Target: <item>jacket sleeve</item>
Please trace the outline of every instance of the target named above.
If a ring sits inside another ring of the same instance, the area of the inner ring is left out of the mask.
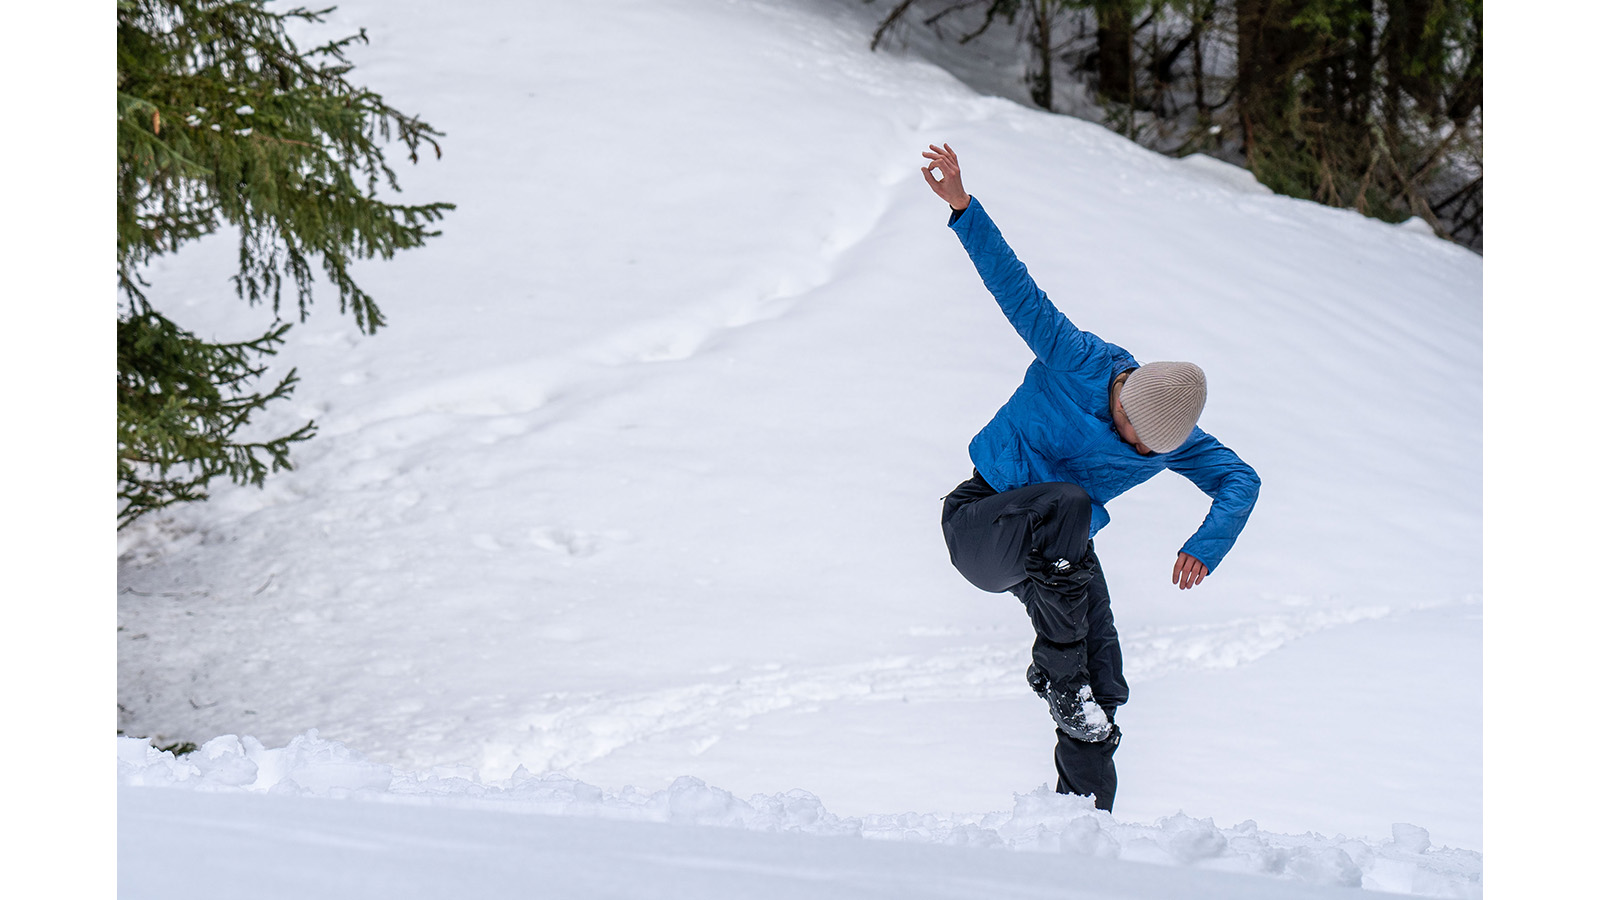
[[[972,199],[967,209],[953,216],[949,224],[961,241],[983,282],[1013,326],[1039,360],[1052,369],[1085,370],[1096,356],[1104,354],[1105,345],[1097,336],[1077,328],[1049,299],[1033,280],[976,198]]]
[[[1259,494],[1260,479],[1255,470],[1214,437],[1196,428],[1190,439],[1170,456],[1167,466],[1191,481],[1213,499],[1210,511],[1199,528],[1181,550],[1199,560],[1213,573],[1241,533],[1253,509]]]

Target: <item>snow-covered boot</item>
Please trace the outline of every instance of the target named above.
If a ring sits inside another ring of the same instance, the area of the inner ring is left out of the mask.
[[[1074,682],[1058,687],[1052,684],[1045,672],[1036,663],[1030,665],[1027,674],[1029,684],[1037,694],[1046,700],[1057,727],[1068,736],[1077,740],[1093,743],[1104,741],[1112,734],[1113,726],[1105,711],[1095,700],[1092,689],[1086,682]]]

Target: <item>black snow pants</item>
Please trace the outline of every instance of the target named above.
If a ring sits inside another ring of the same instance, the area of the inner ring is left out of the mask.
[[[1091,500],[1079,486],[1065,483],[1036,484],[998,493],[976,472],[945,498],[941,525],[953,564],[970,583],[986,592],[1012,592],[1023,603],[1037,633],[1031,656],[1055,686],[1088,683],[1108,717],[1129,697],[1122,671],[1122,655],[1111,611],[1108,587],[1089,539]],[[1100,743],[1078,741],[1057,729],[1055,760],[1058,775],[1057,792],[1094,796],[1097,807],[1110,812],[1117,788],[1113,757],[1122,735],[1114,725],[1111,737]],[[1093,562],[1095,575],[1086,593],[1074,598],[1028,575],[1029,555],[1051,561],[1064,558],[1077,565]]]

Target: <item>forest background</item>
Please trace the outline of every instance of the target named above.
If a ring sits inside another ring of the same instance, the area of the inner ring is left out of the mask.
[[[1276,192],[1362,212],[1391,222],[1419,216],[1440,234],[1481,252],[1483,228],[1483,5],[1481,0],[893,0],[864,0],[889,7],[874,36],[873,46],[904,42],[997,93],[1008,94],[1006,82],[1026,89],[1018,101],[1096,121],[1148,147],[1177,157],[1198,151],[1243,166]]]

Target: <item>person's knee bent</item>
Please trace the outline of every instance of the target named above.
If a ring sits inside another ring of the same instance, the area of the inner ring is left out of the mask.
[[[1036,548],[1048,558],[1065,558],[1076,564],[1087,556],[1093,501],[1082,487],[1072,483],[1059,482],[1038,485],[1036,529]]]

